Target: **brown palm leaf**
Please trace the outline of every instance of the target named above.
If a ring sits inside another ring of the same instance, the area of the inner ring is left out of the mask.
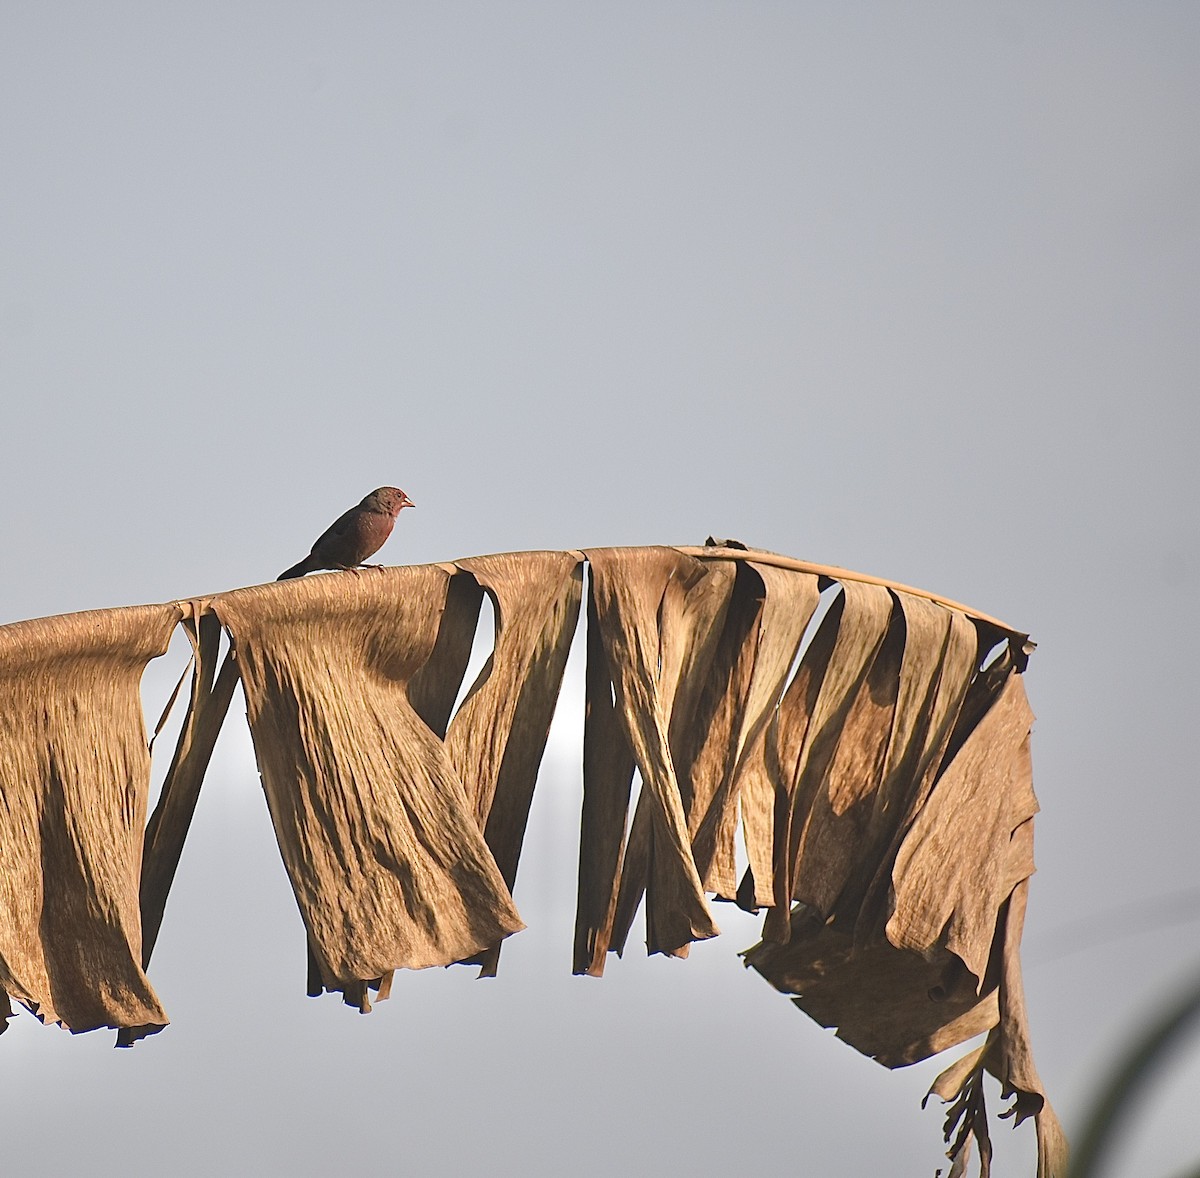
[[[872,578],[733,545],[499,554],[446,564],[321,575],[154,607],[107,611],[0,627],[0,988],[44,1017],[79,1030],[109,1024],[126,1044],[167,1022],[144,974],[216,735],[240,680],[268,807],[309,940],[310,992],[335,991],[365,1012],[372,988],[386,997],[394,970],[469,961],[494,974],[502,940],[524,926],[511,899],[532,796],[581,603],[583,563],[588,563],[586,705],[575,972],[600,974],[644,907],[648,951],[685,957],[691,942],[718,934],[709,896],[765,912],[762,941],[744,954],[748,965],[860,1051],[896,1068],[988,1032],[985,1045],[944,1071],[933,1090],[952,1103],[946,1133],[960,1171],[973,1141],[990,1157],[981,1075],[988,1070],[1038,1126],[1041,1175],[1060,1173],[1066,1148],[1030,1055],[1018,955],[1032,856],[1031,715],[1021,681],[1031,647],[1027,635],[954,602]],[[195,651],[187,712],[156,811],[142,835],[149,775],[137,680],[181,620]],[[496,613],[495,650],[456,711],[484,593]],[[218,662],[223,631],[231,652]]]

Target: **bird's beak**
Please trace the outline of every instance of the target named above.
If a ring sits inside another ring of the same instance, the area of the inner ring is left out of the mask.
[[[402,499],[400,506],[400,510],[406,507],[415,507],[415,503],[405,495]]]

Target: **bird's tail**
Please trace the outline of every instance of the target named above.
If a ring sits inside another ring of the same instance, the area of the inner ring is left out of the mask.
[[[312,563],[312,557],[310,553],[305,559],[293,566],[287,569],[278,576],[276,580],[281,580],[302,577],[307,573],[315,570],[318,566]]]

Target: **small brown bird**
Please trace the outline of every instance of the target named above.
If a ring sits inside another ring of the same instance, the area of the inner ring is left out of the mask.
[[[301,577],[308,572],[325,569],[349,569],[358,566],[380,549],[391,533],[397,516],[403,508],[415,506],[403,491],[393,487],[381,487],[371,492],[356,506],[339,517],[315,542],[310,553],[305,559],[281,573],[277,580]]]

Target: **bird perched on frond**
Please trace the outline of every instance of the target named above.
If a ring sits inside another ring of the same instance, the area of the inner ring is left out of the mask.
[[[380,549],[391,533],[397,516],[403,508],[415,506],[403,491],[393,487],[381,487],[368,494],[358,505],[344,513],[316,540],[309,555],[279,575],[278,580],[301,577],[308,572],[325,569],[350,569],[358,566]]]

